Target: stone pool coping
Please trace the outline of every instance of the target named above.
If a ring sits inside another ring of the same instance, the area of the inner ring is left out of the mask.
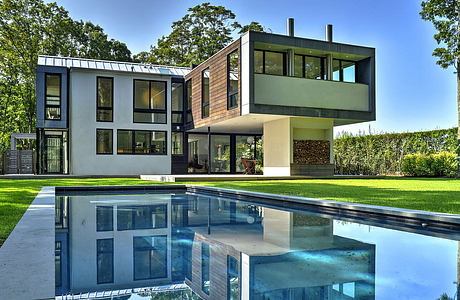
[[[55,194],[76,192],[143,191],[151,191],[172,190],[205,193],[220,197],[233,197],[240,200],[247,200],[263,203],[267,201],[284,207],[298,205],[324,210],[330,214],[348,214],[355,216],[359,214],[383,221],[387,220],[391,221],[402,218],[415,226],[432,228],[437,225],[441,228],[460,228],[460,215],[431,212],[335,201],[265,193],[245,191],[195,185],[147,185],[143,186],[85,186],[63,187],[43,187],[0,249],[0,280],[1,284],[0,293],[0,299],[55,299],[55,272],[54,253],[55,231],[54,225],[55,203]]]

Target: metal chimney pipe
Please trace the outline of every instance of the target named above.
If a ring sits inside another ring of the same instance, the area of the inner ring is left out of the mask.
[[[332,42],[333,40],[333,25],[331,24],[327,24],[326,27],[325,37],[327,42]]]
[[[294,35],[294,18],[289,18],[287,19],[286,30],[286,34],[289,36],[293,37]]]

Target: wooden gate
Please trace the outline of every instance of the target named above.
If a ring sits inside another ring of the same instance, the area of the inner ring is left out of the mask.
[[[35,174],[35,151],[31,150],[7,150],[3,155],[3,166],[5,174]]]

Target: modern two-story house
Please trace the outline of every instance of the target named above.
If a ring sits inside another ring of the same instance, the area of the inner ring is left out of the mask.
[[[112,175],[213,173],[240,173],[245,170],[241,158],[249,160],[266,175],[276,176],[295,175],[333,175],[333,131],[335,126],[375,120],[375,48],[332,42],[332,26],[327,25],[325,41],[294,37],[293,20],[288,18],[287,35],[249,31],[197,67],[187,68],[73,58],[39,56],[37,71],[37,119],[38,173],[56,173],[80,175]]]

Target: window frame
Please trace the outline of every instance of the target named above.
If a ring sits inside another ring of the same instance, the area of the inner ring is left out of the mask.
[[[167,204],[161,203],[157,204],[149,205],[121,205],[117,207],[117,231],[123,231],[144,230],[149,230],[164,229],[168,227],[168,208]],[[148,227],[150,228],[137,227],[136,224],[135,217],[136,213],[136,209],[143,208],[148,208],[149,210],[149,220],[152,221],[152,211],[158,207],[164,207],[165,215],[165,226],[161,227]],[[119,212],[118,208],[126,209],[130,210],[132,226],[132,229],[120,229],[119,226],[120,223],[118,221],[119,216]]]
[[[96,232],[107,232],[114,231],[114,218],[113,216],[114,208],[113,206],[101,205],[97,205],[96,208]],[[112,229],[100,229],[98,228],[99,222],[98,223],[99,218],[98,215],[99,217],[98,211],[99,209],[104,210],[109,209],[111,212],[110,217],[111,215],[111,224],[110,228]]]
[[[101,284],[114,283],[114,238],[104,238],[102,239],[96,239],[96,266],[97,272],[96,276],[97,284]],[[111,253],[112,257],[112,268],[111,273],[112,277],[111,281],[104,282],[100,282],[99,279],[99,267],[98,263],[99,255],[101,254],[105,254],[107,253]],[[99,251],[98,248],[98,244],[97,246],[98,241],[102,241],[104,240],[110,240],[112,243],[112,250],[111,252],[107,251]]]
[[[333,62],[335,60],[339,62],[339,78],[338,82],[355,83],[357,83],[356,78],[357,80],[356,62],[356,61],[349,60],[343,59],[333,58]],[[344,77],[343,70],[342,62],[345,62],[343,61],[353,63],[355,67],[355,80],[354,82],[348,81],[344,81]],[[331,80],[336,81],[338,80],[333,80],[333,79]]]
[[[262,74],[276,76],[287,76],[287,60],[286,62],[287,57],[287,53],[282,51],[277,51],[258,49],[254,49],[253,52],[257,51],[261,51],[263,53],[262,58],[263,65],[262,67],[263,71],[262,73],[256,72],[254,66],[253,67],[254,73],[257,74]],[[270,74],[266,73],[266,57],[265,52],[280,53],[283,55],[283,70],[282,75],[274,74]]]
[[[96,78],[96,122],[113,122],[114,116],[114,77],[98,76]],[[112,90],[111,97],[111,107],[109,107],[99,106],[99,79],[110,79],[111,81],[111,86]],[[109,121],[99,120],[98,117],[98,112],[99,110],[110,111],[108,110],[112,111],[111,120]]]
[[[105,128],[96,128],[96,155],[113,155],[113,129]],[[98,131],[110,131],[112,136],[111,143],[111,148],[110,146],[111,152],[109,153],[99,153],[98,150]]]
[[[239,49],[235,49],[227,55],[227,110],[230,110],[238,107],[239,98],[240,72],[240,56]],[[230,67],[231,59],[230,60],[231,55],[235,54],[235,52],[238,56],[238,63],[237,67],[238,71],[237,70],[238,76],[238,87],[235,92],[230,91],[230,82],[231,84],[230,75],[230,71],[231,71]],[[238,98],[235,105],[232,106],[230,100],[232,96],[237,95]]]
[[[62,120],[62,74],[60,73],[51,73],[47,72],[46,74],[45,72],[44,93],[44,114],[45,120],[55,121],[59,121]],[[47,76],[50,75],[58,75],[59,77],[59,105],[48,105],[47,102],[47,80],[48,82]],[[59,118],[57,119],[49,119],[47,116],[47,108],[59,108]]]
[[[188,79],[190,80],[185,81],[185,95],[186,93],[185,102],[185,117],[184,124],[189,124],[193,123],[192,105],[193,99],[192,97],[193,91],[192,92],[193,87],[192,83],[192,79]],[[188,120],[188,116],[190,115],[191,116],[191,120]],[[190,108],[189,105],[189,97],[190,99]],[[190,92],[188,88],[190,85]]]
[[[202,119],[204,119],[210,117],[210,71],[209,65],[201,71],[201,115]],[[208,83],[208,102],[204,102],[204,96],[205,92],[204,85],[205,85],[204,80],[204,75],[206,71],[209,72]],[[205,109],[206,105],[208,108],[208,115],[205,115]]]
[[[145,236],[133,236],[133,269],[133,281],[145,280],[160,279],[167,278],[168,276],[168,251],[169,249],[167,239],[167,235],[149,235]],[[135,247],[135,239],[138,238],[144,238],[146,237],[155,238],[157,237],[166,239],[166,244],[165,242],[166,247],[165,252],[166,253],[164,263],[165,268],[165,272],[164,277],[152,277],[151,274],[151,266],[152,264],[151,257],[149,254],[149,275],[151,275],[147,278],[136,278],[135,265],[136,267],[136,249],[140,249],[140,251],[148,251],[157,250],[156,248],[151,246],[149,247]]]
[[[301,56],[302,58],[302,77],[300,77],[294,76],[297,78],[301,78],[317,80],[326,80],[325,60],[325,57],[312,55],[298,54],[294,54],[294,56]],[[321,59],[320,60],[320,66],[321,70],[320,79],[312,78],[307,78],[306,75],[306,69],[305,67],[306,57],[317,58]]]
[[[168,94],[167,90],[168,86],[168,81],[160,80],[135,79],[133,79],[133,123],[148,124],[167,124],[168,122],[168,114],[167,112],[168,106],[167,104],[168,100],[167,96]],[[155,109],[150,107],[151,103],[150,104],[151,94],[151,83],[153,82],[159,82],[164,84],[165,86],[165,108],[163,109]],[[136,94],[135,90],[136,81],[141,81],[148,82],[149,84],[149,97],[148,95],[149,103],[149,109],[136,108],[135,98]],[[135,113],[148,113],[152,114],[156,113],[161,114],[165,113],[165,122],[145,122],[135,121]]]
[[[136,130],[130,129],[117,129],[117,155],[152,155],[159,156],[168,155],[168,131],[164,130],[144,130],[140,129]],[[152,139],[152,133],[157,132],[161,132],[165,133],[165,138],[164,153],[137,153],[135,152],[136,142],[135,144],[136,131],[145,132],[149,132],[149,140],[151,143]],[[119,142],[118,133],[121,132],[130,132],[128,131],[132,132],[132,139],[131,152],[127,153],[120,153],[119,150]]]
[[[171,155],[178,156],[184,156],[184,142],[185,136],[184,132],[180,131],[172,131],[171,134]],[[180,152],[182,153],[178,154],[174,153],[173,146],[174,148],[174,144],[173,135],[175,135],[176,134],[180,134],[181,136],[181,143]]]
[[[179,125],[183,125],[185,123],[184,116],[185,118],[184,113],[185,109],[184,104],[185,86],[185,82],[179,81],[172,81],[171,84],[171,124],[175,126]],[[179,99],[179,102],[182,103],[182,110],[174,110],[173,107],[173,91],[172,93],[173,86],[174,84],[178,84],[182,85],[182,99]],[[181,115],[182,122],[177,123],[175,122],[174,121],[174,115]]]

